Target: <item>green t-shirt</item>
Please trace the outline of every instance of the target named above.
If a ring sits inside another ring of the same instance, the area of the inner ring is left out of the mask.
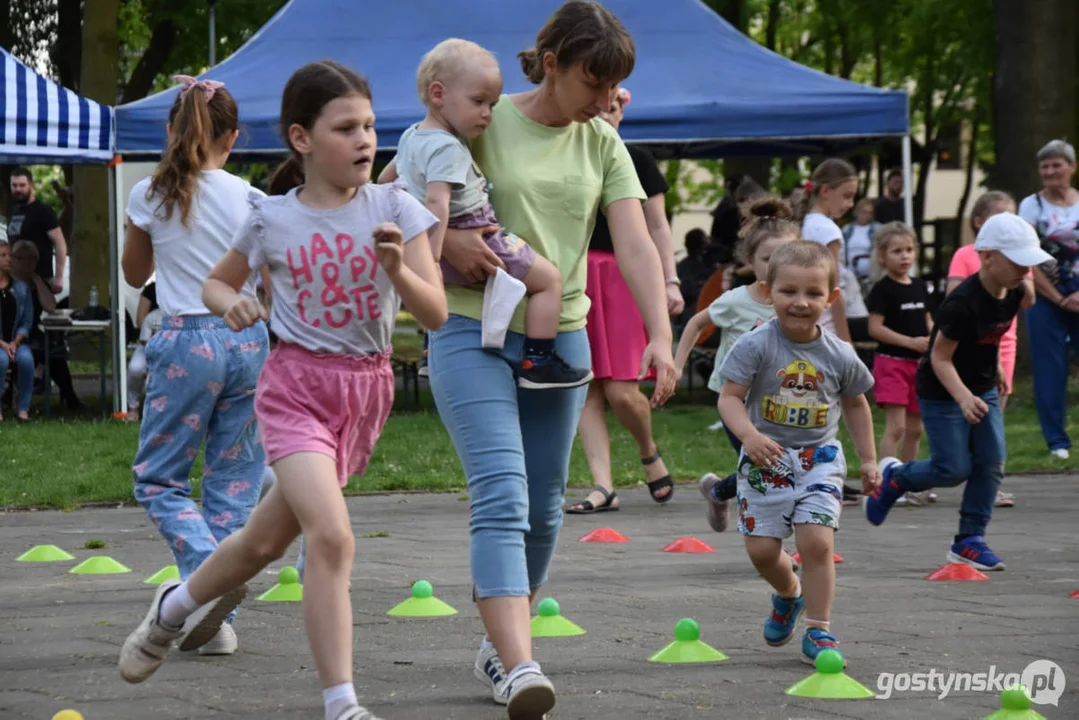
[[[546,127],[526,117],[506,94],[494,108],[491,126],[470,145],[474,159],[490,183],[490,200],[502,227],[522,238],[539,254],[549,259],[562,274],[563,286],[560,332],[584,328],[590,302],[585,293],[587,270],[586,255],[598,208],[605,208],[613,201],[627,198],[646,199],[627,149],[615,129],[599,118],[562,127]],[[446,286],[449,312],[476,319],[482,318],[482,287]],[[523,334],[525,303],[520,304],[509,329]]]

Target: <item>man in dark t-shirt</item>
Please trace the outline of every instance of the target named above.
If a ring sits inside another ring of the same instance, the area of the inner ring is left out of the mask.
[[[54,293],[63,292],[63,278],[67,254],[67,247],[57,216],[49,206],[37,199],[30,170],[20,167],[11,172],[10,185],[13,204],[7,227],[8,240],[12,245],[19,240],[28,240],[37,246],[39,257],[35,273],[48,282]],[[53,261],[55,252],[55,270]]]
[[[931,458],[902,464],[894,457],[881,460],[883,484],[865,503],[866,518],[875,526],[883,523],[891,507],[905,492],[919,492],[967,483],[960,508],[959,531],[946,558],[951,562],[968,564],[979,570],[1004,570],[1004,563],[987,545],[984,538],[1002,477],[1005,454],[1004,425],[997,391],[1004,378],[999,366],[999,344],[1020,309],[1034,305],[1033,292],[1022,282],[1030,268],[1048,260],[1032,227],[1013,213],[1001,213],[988,219],[980,230],[975,245],[981,260],[981,269],[951,292],[939,307],[928,350],[918,368],[916,387]]]
[[[884,193],[873,202],[874,216],[874,221],[881,224],[892,222],[905,222],[905,208],[903,194],[904,185],[902,171],[893,168],[887,175]]]

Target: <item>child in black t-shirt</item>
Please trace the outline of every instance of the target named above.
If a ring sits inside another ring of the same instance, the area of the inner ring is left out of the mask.
[[[986,220],[974,244],[982,262],[980,272],[961,283],[940,305],[929,348],[918,369],[916,387],[930,448],[931,459],[900,464],[893,456],[881,460],[882,486],[864,501],[867,519],[874,525],[882,524],[892,506],[905,492],[955,486],[967,481],[960,509],[959,532],[946,558],[951,562],[965,562],[980,570],[1004,570],[1004,562],[987,546],[984,537],[1002,476],[1006,451],[1003,421],[999,403],[998,387],[1003,377],[999,364],[999,343],[1020,308],[1033,305],[1034,298],[1022,282],[1030,268],[1049,260],[1031,226],[1013,213],[1001,213]]]
[[[902,222],[891,222],[881,227],[875,234],[874,264],[883,269],[884,274],[871,290],[867,301],[869,335],[879,343],[874,360],[874,393],[877,404],[885,409],[886,423],[879,450],[881,457],[897,456],[905,463],[917,458],[922,425],[915,380],[920,359],[928,347],[932,321],[927,310],[928,290],[924,281],[909,275],[917,257],[917,246],[914,232]],[[921,503],[921,496],[907,496],[909,500]]]

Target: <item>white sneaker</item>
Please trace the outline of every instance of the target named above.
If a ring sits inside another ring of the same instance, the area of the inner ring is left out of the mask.
[[[482,346],[487,349],[501,349],[504,345],[506,334],[517,306],[526,294],[526,285],[499,268],[494,275],[489,276],[484,295],[481,326]]]
[[[171,580],[161,584],[155,595],[148,612],[140,624],[126,639],[121,650],[118,664],[121,675],[128,683],[139,683],[149,678],[163,662],[175,641],[183,635],[183,629],[171,630],[158,622],[161,600],[167,591],[179,585],[179,581]]]
[[[358,705],[354,705],[344,710],[335,720],[382,720],[369,711]]]
[[[1070,451],[1066,448],[1057,448],[1050,451],[1050,455],[1055,458],[1061,460],[1068,460],[1070,457]]]
[[[544,720],[547,712],[553,708],[556,702],[555,690],[549,679],[544,676],[538,664],[534,662],[530,662],[514,676],[506,679],[509,690],[509,701],[507,705],[508,720]]]
[[[226,622],[221,625],[219,630],[213,638],[198,650],[200,655],[209,656],[233,655],[238,648],[238,640],[232,624]]]
[[[482,647],[478,651],[474,667],[474,674],[477,679],[490,687],[492,698],[496,704],[505,705],[509,702],[508,688],[506,682],[507,675],[504,666],[494,647],[490,646],[486,648]]]
[[[200,648],[208,643],[218,634],[225,619],[241,602],[247,593],[247,585],[243,584],[229,592],[220,598],[201,607],[185,621],[183,634],[178,643],[180,651],[188,651]]]

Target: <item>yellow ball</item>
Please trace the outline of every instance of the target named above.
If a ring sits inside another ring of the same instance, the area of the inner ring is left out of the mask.
[[[75,710],[66,709],[60,711],[53,716],[52,720],[84,720],[83,716]]]

